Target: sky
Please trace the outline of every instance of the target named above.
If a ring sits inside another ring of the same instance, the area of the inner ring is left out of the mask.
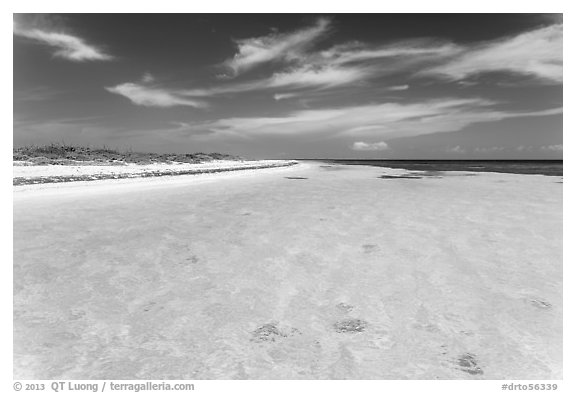
[[[165,153],[219,152],[254,158],[457,159],[562,159],[563,24],[561,14],[346,14],[326,15],[286,14],[14,14],[13,39],[13,141],[15,146],[61,143]]]

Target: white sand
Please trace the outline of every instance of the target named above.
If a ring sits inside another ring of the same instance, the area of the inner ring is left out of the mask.
[[[13,177],[24,177],[75,176],[108,175],[121,174],[137,174],[160,171],[174,173],[193,170],[198,170],[198,171],[215,169],[253,167],[268,165],[278,165],[287,162],[280,160],[236,161],[227,160],[220,160],[216,161],[194,164],[183,163],[163,164],[159,163],[146,165],[132,164],[110,166],[86,165],[48,165],[26,166],[13,166]]]
[[[90,192],[38,189],[14,194],[14,379],[216,379],[342,379],[562,379],[562,186],[557,177],[482,173],[472,177],[457,171],[440,178],[406,179],[378,179],[382,173],[403,173],[371,167],[343,166],[327,168],[310,163],[293,168],[262,170],[256,175],[224,174],[207,182],[191,176],[133,183],[94,182]]]
[[[66,196],[99,195],[131,191],[142,192],[151,189],[163,189],[217,181],[225,179],[259,176],[264,173],[273,173],[277,174],[291,171],[296,168],[300,169],[308,167],[308,164],[298,163],[294,165],[286,166],[287,161],[262,161],[248,165],[235,167],[223,165],[205,169],[224,169],[224,171],[213,173],[208,172],[204,173],[200,170],[195,174],[186,174],[174,176],[146,177],[138,177],[114,179],[105,179],[94,181],[81,181],[77,180],[68,182],[32,184],[21,185],[13,187],[14,200],[32,199],[61,198]],[[113,167],[107,167],[103,170],[111,171]],[[164,168],[164,172],[170,172],[171,168]],[[242,170],[225,170],[233,168],[242,168]],[[269,165],[279,165],[276,167],[265,167]]]

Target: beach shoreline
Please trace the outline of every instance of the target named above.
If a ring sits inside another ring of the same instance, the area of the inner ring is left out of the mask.
[[[221,160],[202,163],[156,163],[144,165],[139,164],[107,165],[16,165],[20,162],[14,162],[13,173],[13,186],[40,184],[78,182],[84,182],[100,180],[144,178],[170,176],[198,175],[225,172],[275,168],[292,166],[298,163],[292,160],[272,160],[244,161]]]
[[[292,165],[282,165],[271,167],[243,168],[236,168],[214,172],[207,171],[200,173],[145,177],[141,176],[125,178],[111,178],[94,181],[75,181],[51,183],[25,184],[13,187],[13,201],[49,198],[55,199],[60,198],[76,198],[86,196],[92,196],[96,197],[107,194],[122,194],[134,192],[142,192],[153,190],[176,188],[191,185],[198,185],[216,182],[224,182],[236,179],[247,179],[275,174],[290,173],[295,170],[308,168],[311,164],[301,163],[296,163]]]

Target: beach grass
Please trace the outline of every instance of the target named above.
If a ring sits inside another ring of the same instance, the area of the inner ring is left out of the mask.
[[[165,154],[145,152],[123,151],[105,146],[99,147],[69,145],[65,143],[53,143],[45,145],[31,145],[13,149],[13,160],[17,162],[27,163],[30,165],[80,165],[84,164],[97,165],[122,165],[126,163],[144,164],[163,163],[201,163],[216,160],[241,160],[242,158],[226,154],[218,153],[171,153]]]

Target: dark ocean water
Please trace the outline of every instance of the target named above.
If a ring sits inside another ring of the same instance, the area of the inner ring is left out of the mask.
[[[363,165],[423,171],[460,171],[483,172],[494,172],[520,174],[534,174],[552,176],[563,176],[563,160],[452,160],[342,160],[336,159],[334,160],[315,160],[327,163],[331,163],[349,165]]]

